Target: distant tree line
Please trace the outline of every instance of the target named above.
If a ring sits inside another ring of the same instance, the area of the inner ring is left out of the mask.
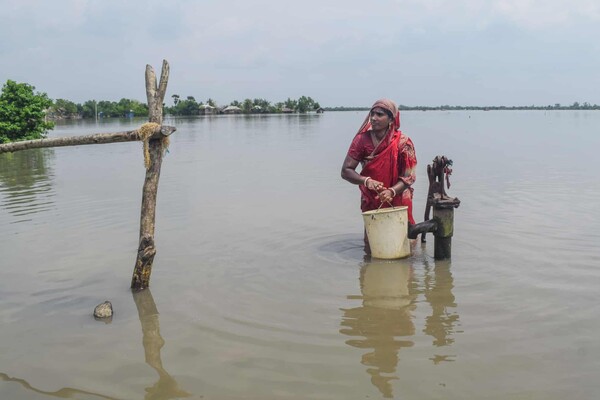
[[[65,99],[51,100],[46,93],[35,92],[35,87],[26,83],[19,83],[7,79],[0,94],[0,143],[22,140],[45,138],[46,132],[54,127],[52,120],[103,117],[144,117],[148,115],[148,108],[146,104],[136,100],[122,98],[117,102],[88,100],[81,105]],[[198,102],[191,95],[182,100],[178,94],[172,95],[173,106],[164,106],[165,113],[172,115],[198,115],[203,106],[207,106],[218,113],[223,111],[226,107],[236,107],[236,111],[247,114],[256,113],[286,113],[290,112],[303,113],[316,110],[339,111],[368,110],[370,107],[332,107],[322,108],[312,97],[302,96],[297,99],[288,98],[285,102],[272,103],[264,99],[246,99],[242,102],[235,100],[228,105],[219,107],[214,100],[209,98],[206,103]],[[426,106],[398,106],[402,110],[561,110],[600,110],[600,106],[596,104],[574,102],[570,105],[557,104],[545,106],[454,106],[445,105],[432,107]]]
[[[210,98],[205,102],[197,102],[194,96],[188,96],[182,99],[179,95],[175,94],[171,96],[173,100],[173,106],[164,105],[164,111],[166,115],[183,116],[199,115],[202,106],[207,105],[218,111],[228,106],[239,107],[241,113],[247,114],[256,113],[270,113],[293,112],[303,113],[319,109],[320,105],[310,97],[302,96],[298,99],[288,99],[284,102],[273,103],[264,99],[246,99],[242,102],[235,100],[224,106],[219,107],[214,99]],[[48,117],[55,120],[62,119],[95,118],[96,112],[99,117],[140,117],[149,115],[147,104],[134,100],[124,98],[117,102],[88,100],[81,105],[68,100],[62,99],[55,100],[48,110]]]
[[[119,117],[140,117],[148,115],[148,107],[146,103],[142,103],[137,100],[123,98],[117,102],[104,100],[102,101],[89,100],[81,104],[64,99],[55,99],[48,110],[48,118],[57,120],[62,119],[94,118],[97,114],[100,117],[108,117],[112,118]]]
[[[123,98],[117,102],[89,100],[81,104],[65,99],[51,100],[46,93],[35,92],[35,87],[28,84],[8,80],[3,86],[0,95],[0,143],[4,143],[19,140],[39,139],[45,137],[48,130],[54,129],[54,120],[87,118],[144,117],[148,115],[148,105],[137,100]],[[207,105],[218,113],[228,106],[237,107],[236,111],[247,114],[254,113],[282,113],[291,112],[304,113],[321,109],[318,102],[307,96],[302,96],[297,99],[288,98],[285,102],[272,103],[264,99],[246,99],[242,102],[235,100],[226,106],[219,107],[214,100],[209,98],[206,103],[198,102],[191,95],[182,100],[178,94],[172,95],[173,103],[171,107],[164,105],[165,114],[176,115],[198,115],[203,105]]]
[[[251,99],[248,98],[242,101],[235,100],[223,106],[219,106],[213,99],[209,98],[206,102],[198,101],[192,96],[187,96],[184,100],[177,94],[172,94],[173,106],[165,106],[165,113],[169,115],[182,116],[198,115],[203,106],[209,106],[218,112],[230,106],[239,108],[241,113],[247,114],[266,113],[280,113],[291,112],[304,113],[317,110],[321,108],[320,104],[310,97],[302,96],[297,99],[293,99],[289,98],[283,102],[272,103],[267,100],[259,98]]]
[[[554,105],[540,106],[533,105],[529,106],[452,106],[448,105],[434,106],[412,106],[400,105],[398,106],[399,110],[428,111],[462,110],[481,110],[485,111],[490,110],[600,110],[600,105],[595,104],[574,102],[570,105],[562,105],[559,103],[555,103]],[[371,107],[348,107],[341,106],[337,107],[324,107],[324,111],[368,111]]]

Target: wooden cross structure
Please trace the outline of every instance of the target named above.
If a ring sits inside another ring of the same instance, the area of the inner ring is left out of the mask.
[[[111,133],[103,133],[81,136],[51,138],[0,144],[0,154],[4,153],[36,148],[124,142],[143,140],[144,144],[146,167],[146,173],[143,188],[140,223],[139,242],[136,260],[131,283],[131,289],[140,290],[148,287],[156,250],[154,240],[156,200],[162,160],[168,144],[168,139],[171,134],[176,131],[175,127],[163,126],[163,104],[169,76],[169,65],[167,61],[163,60],[161,75],[158,84],[154,70],[150,65],[146,66],[145,77],[146,91],[149,113],[149,122],[136,130]]]

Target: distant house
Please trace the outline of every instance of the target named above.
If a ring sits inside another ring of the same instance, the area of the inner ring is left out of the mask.
[[[285,107],[284,106],[281,110],[282,113],[293,113],[294,111],[292,109]]]
[[[222,113],[227,114],[240,114],[242,111],[243,110],[239,107],[231,105],[230,105],[222,109]]]
[[[315,110],[317,114],[318,113],[324,113],[324,109],[320,107]]]
[[[217,110],[216,107],[214,107],[208,104],[203,104],[199,106],[199,114],[202,115],[209,115],[216,114]]]

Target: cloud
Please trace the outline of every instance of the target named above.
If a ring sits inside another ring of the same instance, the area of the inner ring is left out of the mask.
[[[531,29],[547,29],[567,27],[581,22],[582,20],[586,22],[600,21],[600,6],[596,0],[576,0],[567,2],[560,0],[501,0],[494,3],[493,12],[511,21],[524,28]]]
[[[6,22],[0,26],[0,36],[12,39],[0,41],[0,80],[14,79],[31,83],[52,96],[82,101],[91,98],[118,99],[122,97],[144,98],[143,71],[147,62],[159,68],[163,57],[170,61],[172,72],[169,88],[174,92],[199,98],[210,97],[225,102],[246,97],[262,97],[274,101],[307,94],[324,104],[367,104],[381,92],[400,93],[404,98],[398,102],[409,104],[459,103],[489,97],[488,103],[520,103],[525,96],[536,102],[535,90],[515,87],[514,82],[534,88],[545,87],[544,82],[562,77],[553,101],[565,102],[569,86],[592,93],[583,82],[598,79],[590,66],[600,62],[600,46],[595,39],[599,34],[600,6],[593,1],[525,0],[382,0],[371,4],[360,0],[306,0],[301,2],[189,0],[156,1],[68,0],[53,2],[0,0]],[[549,97],[547,90],[538,99]]]

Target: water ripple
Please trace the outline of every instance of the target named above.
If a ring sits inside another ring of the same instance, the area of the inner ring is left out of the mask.
[[[45,212],[54,207],[54,173],[53,169],[54,155],[54,149],[34,149],[19,152],[0,155],[0,206],[14,217],[20,217]],[[18,218],[11,220],[11,223],[17,223],[25,220]]]

